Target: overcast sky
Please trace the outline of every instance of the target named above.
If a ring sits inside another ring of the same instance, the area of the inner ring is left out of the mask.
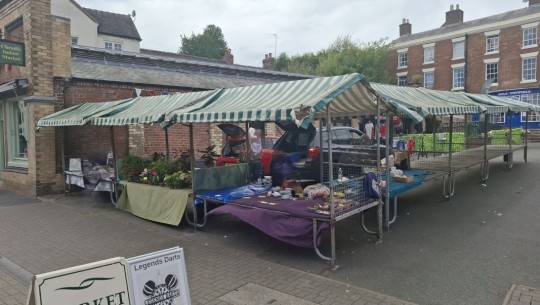
[[[207,25],[213,24],[221,28],[237,64],[261,67],[265,53],[286,52],[289,56],[318,51],[325,48],[340,35],[351,35],[356,41],[369,42],[382,38],[395,39],[399,36],[398,26],[403,18],[408,18],[415,33],[439,27],[444,23],[445,15],[451,4],[459,4],[464,13],[464,20],[467,21],[526,7],[522,0],[433,0],[151,0],[76,0],[81,6],[115,13],[128,14],[136,10],[135,23],[142,38],[141,47],[164,51],[177,52],[181,43],[180,35],[200,34]]]

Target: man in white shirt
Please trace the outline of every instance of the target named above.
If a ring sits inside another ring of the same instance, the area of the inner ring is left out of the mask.
[[[372,139],[374,126],[372,122],[370,120],[365,124],[364,131],[369,140],[371,140]]]
[[[254,156],[256,156],[260,154],[262,150],[261,137],[261,130],[254,127],[251,123],[248,132],[248,134],[251,151]]]

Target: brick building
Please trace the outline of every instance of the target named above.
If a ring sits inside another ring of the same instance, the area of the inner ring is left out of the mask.
[[[104,158],[111,149],[111,128],[86,126],[77,127],[35,128],[38,120],[56,111],[84,102],[95,102],[117,100],[131,97],[135,94],[147,95],[226,88],[306,78],[305,76],[231,64],[234,58],[228,49],[223,60],[213,60],[151,50],[140,49],[138,45],[141,39],[129,16],[81,8],[74,0],[1,0],[0,5],[0,27],[2,38],[24,46],[24,66],[2,64],[0,75],[0,186],[36,195],[54,193],[63,189],[62,155],[86,158]],[[127,154],[144,155],[165,151],[164,132],[157,126],[121,126],[113,128],[115,148],[118,158]],[[199,125],[195,130],[199,148],[212,143],[221,144],[222,134],[215,131],[212,125]],[[187,128],[179,125],[169,130],[171,152],[178,152],[188,148]],[[94,32],[81,31],[89,23]],[[119,27],[111,26],[115,20],[124,23]],[[126,32],[126,22],[134,26]]]
[[[405,18],[399,26],[399,37],[394,42],[394,54],[391,58],[388,68],[397,85],[413,85],[432,89],[452,91],[462,91],[474,93],[487,92],[494,95],[506,96],[534,104],[540,105],[540,89],[537,77],[538,71],[538,29],[540,18],[540,0],[529,0],[528,7],[470,21],[464,21],[464,11],[458,6],[451,5],[441,27],[423,32],[413,33],[411,23]],[[510,124],[507,114],[491,117],[492,122],[502,126]],[[529,127],[540,128],[540,116],[532,114],[529,118]],[[514,116],[513,126],[523,125],[526,120],[525,113]]]

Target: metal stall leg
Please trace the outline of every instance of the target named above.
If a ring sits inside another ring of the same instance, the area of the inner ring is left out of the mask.
[[[448,175],[444,175],[443,178],[443,195],[445,199],[449,199],[454,195],[455,191],[455,176],[454,172],[450,172]]]
[[[485,183],[489,177],[489,160],[486,160],[481,163],[481,179],[483,184],[485,184]]]
[[[509,128],[509,134],[507,140],[509,147],[509,151],[507,159],[507,168],[510,169],[513,167],[513,160],[512,141],[512,136],[513,131],[512,126],[514,113],[510,111],[509,116],[510,125]]]
[[[528,144],[528,132],[529,132],[528,128],[529,116],[530,112],[528,110],[526,113],[525,129],[524,140],[523,138],[524,144],[524,162],[527,163]]]
[[[326,107],[326,115],[327,123],[326,123],[328,138],[328,155],[329,169],[330,203],[330,220],[331,242],[331,264],[333,270],[337,268],[335,263],[336,259],[335,244],[336,243],[335,236],[335,210],[334,189],[333,166],[332,144],[332,140],[331,123],[330,108],[328,104]]]

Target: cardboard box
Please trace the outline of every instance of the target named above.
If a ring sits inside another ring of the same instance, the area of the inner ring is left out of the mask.
[[[406,176],[404,177],[392,177],[392,178],[394,182],[405,183],[411,183],[413,181],[413,177],[411,176]]]

